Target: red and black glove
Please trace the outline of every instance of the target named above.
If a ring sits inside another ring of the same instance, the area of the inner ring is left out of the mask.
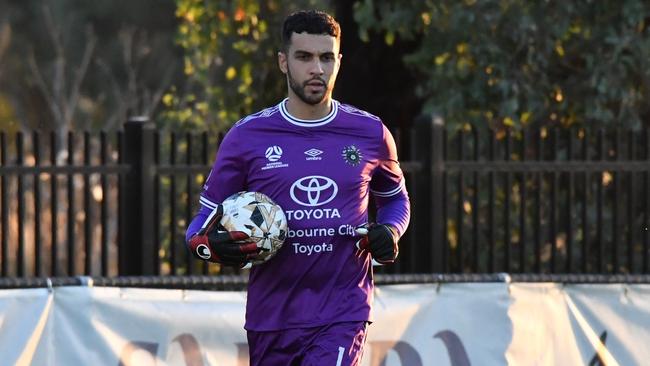
[[[363,236],[357,243],[357,247],[362,250],[369,250],[374,260],[381,264],[388,264],[392,263],[396,260],[399,251],[398,242],[399,237],[396,230],[392,226],[385,224],[373,224],[365,224],[355,228],[358,234]]]
[[[223,206],[219,205],[212,212],[199,232],[195,234],[188,240],[187,245],[189,249],[197,258],[229,266],[243,267],[248,263],[249,259],[258,253],[257,243],[245,241],[250,237],[242,231],[227,231],[220,223],[223,213]]]

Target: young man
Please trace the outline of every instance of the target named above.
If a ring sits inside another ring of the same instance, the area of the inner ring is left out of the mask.
[[[188,248],[205,260],[206,252],[197,253],[198,248],[210,247],[209,260],[229,265],[243,266],[256,246],[241,243],[247,236],[216,229],[209,233],[204,231],[220,218],[220,202],[233,193],[244,190],[264,192],[283,208],[289,221],[288,236],[282,248],[273,259],[251,269],[248,289],[246,325],[252,365],[360,365],[366,334],[366,326],[371,320],[371,306],[373,298],[372,260],[384,264],[393,262],[398,254],[397,241],[407,228],[410,216],[409,201],[392,136],[378,117],[332,99],[332,92],[341,61],[339,24],[329,15],[316,11],[303,11],[292,14],[285,19],[282,30],[282,48],[278,54],[279,69],[287,76],[288,97],[276,105],[244,118],[235,124],[223,140],[200,199],[202,208],[187,229]],[[374,197],[377,209],[376,222],[367,226],[369,195]]]

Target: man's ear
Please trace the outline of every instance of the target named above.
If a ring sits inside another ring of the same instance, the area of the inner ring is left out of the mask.
[[[278,51],[278,65],[283,74],[287,74],[288,67],[287,60],[287,56],[284,52],[280,51],[279,53]]]

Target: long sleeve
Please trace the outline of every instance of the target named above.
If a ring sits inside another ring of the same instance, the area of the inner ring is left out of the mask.
[[[385,126],[383,126],[383,137],[382,146],[384,159],[380,162],[372,178],[371,185],[371,192],[375,198],[377,210],[377,222],[383,224],[389,224],[396,228],[400,236],[406,231],[410,220],[410,201],[406,190],[404,177],[398,161],[397,151],[393,137]]]
[[[245,190],[246,184],[246,171],[237,142],[238,138],[237,127],[235,126],[227,133],[218,150],[215,161],[203,187],[203,190],[200,196],[200,203],[201,207],[188,226],[186,233],[186,240],[188,239],[198,231],[214,208],[226,198],[231,195],[240,191]]]
[[[388,224],[396,228],[400,237],[407,229],[410,219],[410,201],[407,193],[405,189],[402,189],[398,194],[388,197],[375,197],[375,200],[377,208],[377,223]]]

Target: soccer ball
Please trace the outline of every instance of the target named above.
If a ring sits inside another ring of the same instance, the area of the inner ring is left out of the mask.
[[[227,231],[240,231],[246,233],[258,246],[258,254],[250,260],[252,265],[263,263],[273,257],[282,246],[286,237],[288,224],[286,217],[281,207],[263,193],[242,191],[232,195],[223,201],[223,216],[220,223]]]

